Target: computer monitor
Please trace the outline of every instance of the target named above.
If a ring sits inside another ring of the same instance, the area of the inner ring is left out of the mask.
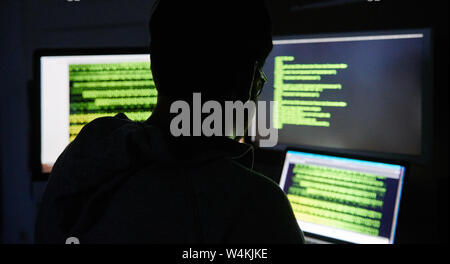
[[[285,148],[305,148],[316,151],[330,151],[343,154],[355,154],[381,158],[402,157],[397,160],[409,160],[429,154],[430,124],[431,72],[430,31],[423,29],[383,32],[343,33],[323,35],[293,36],[278,38],[273,41],[274,47],[266,62],[264,71],[269,79],[260,96],[260,101],[275,101],[279,105],[270,111],[268,107],[266,113],[258,113],[270,116],[274,127],[278,129],[278,146]],[[259,142],[261,137],[256,136],[254,141]]]
[[[42,172],[46,173],[50,172],[53,165],[66,146],[72,141],[87,123],[97,118],[107,116],[113,116],[119,113],[124,113],[131,119],[135,121],[144,121],[149,117],[156,102],[157,93],[150,68],[150,59],[149,54],[142,53],[134,54],[125,53],[97,54],[93,52],[72,52],[55,52],[47,51],[39,55],[40,103],[40,152]]]
[[[280,183],[280,186],[287,195],[301,229],[308,235],[321,237],[325,241],[338,241],[361,244],[394,244],[395,234],[405,171],[405,167],[398,165],[331,156],[292,151],[287,151]]]

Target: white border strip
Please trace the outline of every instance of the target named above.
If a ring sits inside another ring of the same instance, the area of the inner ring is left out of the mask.
[[[316,43],[342,42],[353,42],[362,41],[385,40],[408,39],[423,38],[425,34],[404,34],[402,35],[390,35],[368,36],[348,37],[324,38],[302,39],[280,40],[274,40],[272,44],[276,45],[297,44]]]

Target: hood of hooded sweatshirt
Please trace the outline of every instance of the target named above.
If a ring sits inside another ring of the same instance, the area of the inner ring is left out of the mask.
[[[43,199],[53,205],[60,230],[64,236],[75,236],[86,231],[95,224],[103,214],[111,195],[130,177],[140,170],[152,166],[160,166],[166,164],[171,167],[175,158],[179,164],[189,166],[197,166],[201,163],[217,158],[226,157],[233,159],[241,159],[246,156],[248,162],[251,148],[247,145],[237,143],[230,139],[224,138],[216,138],[206,139],[200,138],[168,139],[157,126],[153,126],[146,123],[139,123],[131,121],[123,113],[113,117],[99,118],[86,125],[72,143],[68,145],[55,164]]]

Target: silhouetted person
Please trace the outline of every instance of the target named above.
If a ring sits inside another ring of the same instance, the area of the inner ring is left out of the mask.
[[[144,123],[130,121],[124,114],[97,119],[86,125],[77,137],[64,151],[55,164],[43,198],[36,225],[36,243],[64,243],[68,237],[77,237],[82,243],[303,243],[303,237],[286,196],[275,182],[251,170],[253,156],[252,147],[225,136],[201,137],[174,137],[169,130],[171,121],[176,114],[170,114],[170,106],[174,101],[181,100],[188,102],[192,109],[192,97],[194,92],[201,93],[202,101],[215,100],[219,102],[256,100],[260,70],[272,48],[270,21],[265,5],[260,1],[246,0],[232,6],[228,2],[204,1],[172,1],[164,0],[155,5],[149,25],[151,64],[153,75],[158,93],[158,101],[151,117]]]

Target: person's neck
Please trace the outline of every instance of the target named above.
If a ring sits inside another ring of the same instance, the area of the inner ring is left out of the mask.
[[[159,127],[162,130],[169,130],[170,126],[170,123],[173,117],[171,116],[170,109],[171,102],[170,102],[166,100],[161,97],[158,97],[157,103],[155,107],[152,112],[151,116],[145,121],[145,123]]]
[[[170,140],[174,139],[170,129],[172,120],[180,113],[171,113],[170,109],[174,101],[158,94],[157,104],[152,112],[151,116],[144,123],[158,127],[164,135],[166,137]],[[200,139],[204,138],[209,142],[210,138],[203,136],[203,132],[201,136],[181,136],[180,138],[175,138],[177,142],[181,138],[193,138]],[[193,126],[192,113],[190,113],[189,127],[191,128],[191,135],[192,135],[193,131],[192,130]],[[192,101],[187,100],[185,102],[190,106],[191,112],[193,108]],[[202,115],[200,121],[201,119],[201,124],[203,123],[205,116]],[[226,131],[222,131],[222,135],[226,135]],[[222,128],[225,129],[225,124],[222,124]],[[226,137],[224,136],[213,136],[216,137]],[[232,138],[231,136],[226,138]],[[239,140],[238,138],[234,140]]]
[[[164,135],[166,137],[170,140],[174,140],[178,141],[184,138],[194,138],[190,136],[183,136],[176,138],[173,136],[170,129],[172,120],[180,113],[171,113],[170,109],[174,100],[169,99],[163,96],[158,96],[157,104],[152,112],[151,116],[144,123],[158,127]],[[190,107],[192,110],[192,103],[188,100],[184,100]],[[193,125],[192,122],[192,116],[188,122],[190,122],[189,126],[191,129]],[[196,137],[197,139],[201,137]]]

